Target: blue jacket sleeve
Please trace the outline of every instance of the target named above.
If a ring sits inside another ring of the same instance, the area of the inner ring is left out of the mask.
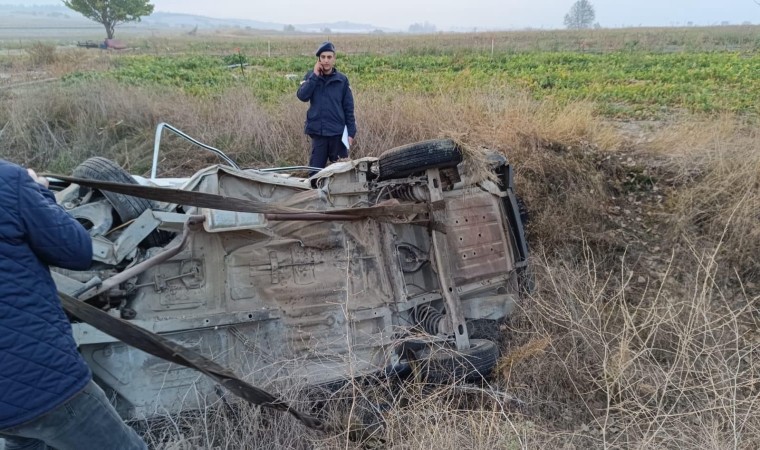
[[[22,225],[31,249],[40,260],[46,264],[73,270],[83,270],[90,267],[92,260],[92,239],[82,225],[69,215],[56,203],[54,195],[47,189],[40,185],[24,172],[19,173],[18,190],[19,213]]]
[[[348,134],[351,138],[355,137],[357,131],[354,112],[354,101],[351,89],[347,79],[346,81],[346,90],[344,94],[342,103]]]
[[[316,86],[318,76],[313,73],[315,72],[310,72],[305,75],[304,79],[301,83],[297,92],[297,96],[300,101],[306,102],[310,100]]]

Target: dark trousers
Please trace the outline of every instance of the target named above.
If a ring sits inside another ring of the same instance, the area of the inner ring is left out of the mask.
[[[328,160],[334,162],[341,158],[348,158],[348,151],[342,141],[342,136],[326,136],[310,135],[312,142],[312,149],[309,163],[309,167],[322,168],[326,166]],[[309,175],[313,175],[317,171],[313,171]]]
[[[82,391],[57,408],[30,422],[8,429],[0,430],[0,438],[5,438],[5,450],[48,450],[52,449],[65,450],[96,449],[147,450],[147,446],[134,430],[124,423],[100,387],[91,380]]]

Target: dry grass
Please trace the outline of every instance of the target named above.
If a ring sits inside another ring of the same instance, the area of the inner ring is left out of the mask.
[[[510,349],[508,353],[499,360],[496,370],[500,378],[508,382],[510,381],[512,368],[517,364],[527,360],[531,358],[543,355],[545,350],[551,343],[550,337],[540,337],[531,340],[524,344]]]
[[[447,449],[459,446],[476,449],[509,448],[523,448],[537,433],[534,425],[517,422],[511,408],[511,398],[489,387],[458,387],[452,386],[436,388],[413,382],[402,383],[379,379],[374,385],[348,386],[327,395],[328,401],[319,401],[320,415],[342,430],[331,435],[310,431],[289,417],[252,408],[240,404],[210,408],[201,411],[132,424],[145,435],[150,448],[170,450],[228,448],[263,449],[278,448],[308,449],[312,448],[331,449],[380,448],[407,449]],[[293,391],[293,396],[298,395],[303,403],[303,392]]]
[[[67,172],[86,158],[96,155],[106,156],[137,172],[144,172],[149,169],[155,126],[162,121],[172,124],[204,142],[224,150],[244,165],[274,165],[298,162],[306,157],[308,143],[300,131],[302,119],[293,120],[300,112],[291,105],[273,113],[260,107],[250,93],[229,91],[218,98],[201,100],[178,93],[122,87],[108,81],[65,87],[44,88],[33,95],[12,96],[0,105],[0,123],[5,123],[0,150],[0,156],[34,167],[47,167],[51,170]],[[174,173],[184,168],[185,174],[215,160],[168,134],[162,145],[164,160],[161,165]]]
[[[759,350],[755,311],[760,297],[727,295],[715,282],[717,248],[690,255],[684,266],[673,267],[665,279],[653,284],[634,297],[629,286],[635,283],[625,270],[627,263],[623,260],[620,273],[604,276],[590,251],[579,264],[556,262],[545,256],[538,264],[542,290],[526,302],[510,328],[516,343],[551,340],[550,348],[542,358],[522,360],[513,366],[504,386],[528,403],[532,412],[559,427],[570,427],[589,438],[594,447],[618,448],[754,448],[760,441],[760,423],[757,419],[758,398],[757,393],[760,371],[756,358]],[[610,277],[622,277],[621,283],[612,283]],[[691,272],[683,270],[685,266],[696,267]]]
[[[306,106],[293,98],[286,98],[273,107],[262,107],[248,90],[230,90],[215,97],[201,99],[175,92],[121,86],[103,79],[89,83],[45,88],[30,94],[10,95],[0,106],[0,122],[6,122],[0,154],[27,165],[68,171],[81,160],[96,154],[113,158],[133,169],[144,170],[153,142],[153,129],[160,120],[171,123],[195,137],[228,153],[245,165],[299,164],[306,161],[309,144],[302,131]],[[565,149],[587,145],[591,138],[612,146],[611,136],[593,120],[590,108],[578,105],[559,110],[547,103],[535,104],[519,94],[501,95],[501,103],[495,104],[491,93],[451,97],[444,93],[435,96],[395,95],[361,91],[356,97],[362,100],[356,117],[361,129],[354,150],[353,156],[377,155],[387,149],[411,142],[455,134],[474,146],[480,145],[509,152],[549,145]],[[167,167],[183,165],[188,160],[196,160],[198,156],[170,139],[167,147],[176,151]]]
[[[721,260],[742,268],[741,276],[757,280],[760,275],[760,232],[758,211],[760,211],[760,135],[756,124],[744,122],[734,117],[725,116],[711,121],[701,120],[672,126],[661,131],[655,136],[651,145],[662,159],[663,170],[668,178],[668,183],[676,187],[669,203],[669,221],[673,226],[673,233],[691,236],[689,245],[698,248],[705,244],[699,240],[708,239],[713,246],[718,239],[723,242],[724,256]]]
[[[29,57],[29,61],[32,66],[40,66],[53,64],[57,58],[56,49],[55,45],[39,42],[38,42],[25,49]]]

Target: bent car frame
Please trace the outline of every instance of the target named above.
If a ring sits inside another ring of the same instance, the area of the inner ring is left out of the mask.
[[[417,362],[432,381],[485,375],[495,366],[498,350],[493,342],[472,337],[468,327],[472,320],[498,320],[510,314],[522,286],[527,265],[527,248],[512,180],[512,168],[504,156],[481,150],[466,151],[452,140],[432,140],[391,149],[377,156],[335,163],[307,179],[279,169],[241,169],[224,155],[226,164],[204,168],[188,178],[162,179],[152,178],[133,177],[112,161],[97,157],[83,162],[72,174],[78,178],[173,189],[186,195],[211,194],[270,206],[269,212],[239,212],[193,206],[173,197],[158,201],[85,187],[85,183],[60,183],[56,196],[60,205],[87,227],[93,238],[94,256],[90,270],[79,272],[54,269],[54,278],[60,291],[193,349],[258,385],[322,385],[379,373],[402,372]],[[224,395],[211,381],[191,369],[177,366],[128,346],[84,323],[72,323],[76,340],[95,377],[125,417],[145,417],[205,407]],[[379,214],[345,214],[356,209],[367,212],[380,205],[390,205]]]

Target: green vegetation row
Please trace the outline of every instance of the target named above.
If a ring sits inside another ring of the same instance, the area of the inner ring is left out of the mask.
[[[495,92],[504,89],[528,90],[536,99],[550,98],[561,103],[582,100],[594,102],[600,114],[613,117],[651,118],[678,110],[710,114],[727,112],[760,114],[760,55],[735,53],[679,53],[675,54],[618,52],[605,54],[592,54],[568,52],[533,52],[491,56],[479,54],[447,55],[342,55],[338,62],[338,68],[349,76],[355,91],[435,93],[440,92],[464,93],[480,90]],[[305,56],[283,57],[247,57],[241,53],[222,56],[134,56],[119,58],[107,73],[75,73],[66,78],[70,81],[108,76],[122,82],[135,85],[149,84],[178,89],[200,96],[217,93],[230,88],[249,89],[264,102],[272,102],[294,93],[302,77],[312,66],[313,58]],[[228,66],[244,62],[244,67]]]

